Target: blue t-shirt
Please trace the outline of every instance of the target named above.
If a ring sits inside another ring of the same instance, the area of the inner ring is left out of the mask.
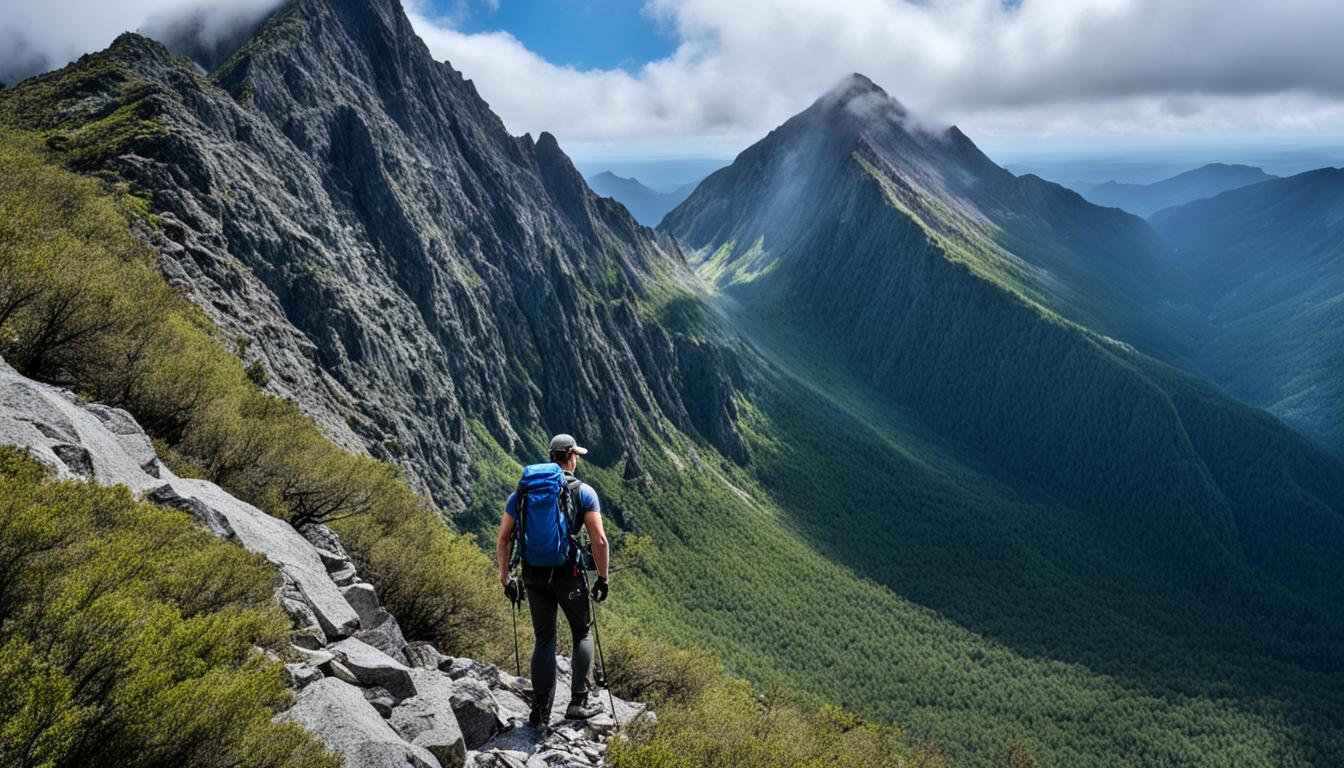
[[[588,512],[600,512],[600,504],[598,496],[593,488],[585,483],[581,483],[579,491],[579,519],[580,523]],[[516,519],[516,493],[511,493],[506,503],[505,512],[509,517]]]

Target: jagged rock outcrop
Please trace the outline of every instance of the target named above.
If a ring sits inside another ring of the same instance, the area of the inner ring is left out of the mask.
[[[291,615],[311,616],[312,625],[300,628],[320,644],[352,634],[359,628],[359,617],[330,578],[316,550],[289,525],[226,493],[212,482],[178,477],[158,462],[149,439],[127,412],[99,405],[82,406],[71,393],[25,379],[0,360],[0,442],[22,446],[62,477],[73,477],[126,486],[148,498],[187,511],[217,534],[231,538],[250,551],[259,552],[279,568],[284,583],[279,600]]]
[[[127,486],[147,500],[186,511],[213,533],[267,557],[281,575],[275,598],[293,621],[291,660],[282,668],[286,680],[297,692],[295,705],[277,718],[298,723],[344,757],[347,768],[456,768],[463,765],[600,765],[605,743],[615,727],[643,714],[643,707],[616,699],[616,712],[606,712],[585,723],[566,723],[546,731],[527,726],[529,683],[479,661],[448,657],[424,642],[376,647],[368,641],[369,621],[402,635],[394,617],[378,602],[374,586],[362,583],[334,533],[322,526],[309,527],[302,536],[287,524],[235,498],[211,482],[179,478],[159,462],[148,438],[126,411],[82,402],[70,392],[29,380],[0,360],[0,445],[18,445],[61,477]],[[569,666],[562,660],[560,685],[567,688]],[[563,720],[563,705],[558,703],[552,721]]]
[[[123,34],[110,49],[18,88],[46,88],[64,126],[93,121],[132,101],[140,117],[162,128],[113,148],[95,163],[150,194],[159,226],[153,240],[166,274],[190,293],[250,360],[263,360],[275,392],[297,400],[336,441],[399,463],[449,511],[461,508],[470,483],[468,447],[473,419],[507,449],[534,455],[517,437],[535,429],[575,433],[605,462],[639,451],[638,420],[698,433],[733,455],[741,455],[731,392],[739,374],[709,342],[669,332],[652,319],[671,291],[684,296],[691,277],[676,245],[637,224],[617,202],[594,196],[551,135],[512,137],[462,74],[433,59],[395,0],[295,0],[276,12],[253,39],[208,79],[148,38]],[[76,76],[96,67],[98,77]]]
[[[304,688],[293,707],[281,715],[280,719],[296,723],[312,733],[325,744],[341,754],[347,766],[359,766],[363,768],[436,768],[441,764],[426,748],[406,743],[354,686],[346,684],[335,678],[325,678]]]

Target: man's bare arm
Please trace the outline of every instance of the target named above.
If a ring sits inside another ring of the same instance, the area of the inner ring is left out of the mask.
[[[514,518],[506,513],[502,518],[497,539],[497,559],[499,570],[500,583],[506,586],[510,580],[509,563],[512,553],[514,522]],[[605,551],[605,538],[604,540],[604,553]]]
[[[596,511],[590,511],[585,514],[584,520],[591,544],[593,556],[599,576],[605,580],[608,576],[608,568],[609,550],[608,541],[604,532],[601,514]]]

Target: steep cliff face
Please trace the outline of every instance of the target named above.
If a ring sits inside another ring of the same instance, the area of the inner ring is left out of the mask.
[[[699,434],[731,454],[739,453],[730,394],[739,376],[729,356],[702,337],[671,333],[652,320],[669,297],[684,297],[689,274],[676,246],[639,226],[619,204],[593,196],[551,135],[512,137],[459,72],[432,59],[397,3],[300,0],[281,9],[210,80],[148,38],[125,34],[109,49],[9,93],[11,118],[26,127],[75,135],[127,110],[147,129],[117,136],[79,159],[87,170],[110,171],[144,193],[160,225],[155,240],[165,271],[274,374],[271,388],[296,400],[341,442],[399,462],[449,510],[461,508],[470,480],[467,457],[473,421],[507,449],[533,456],[536,447],[518,442],[527,430],[571,431],[590,445],[602,463],[637,453],[641,423]]]

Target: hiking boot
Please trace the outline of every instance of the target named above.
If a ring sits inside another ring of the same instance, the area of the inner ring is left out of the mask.
[[[565,718],[571,720],[586,720],[599,714],[603,711],[600,705],[589,702],[588,697],[584,696],[583,698],[571,701],[566,710],[565,714]]]
[[[530,708],[528,720],[529,724],[538,728],[545,728],[549,723],[549,713],[541,708],[538,704],[534,703]]]

